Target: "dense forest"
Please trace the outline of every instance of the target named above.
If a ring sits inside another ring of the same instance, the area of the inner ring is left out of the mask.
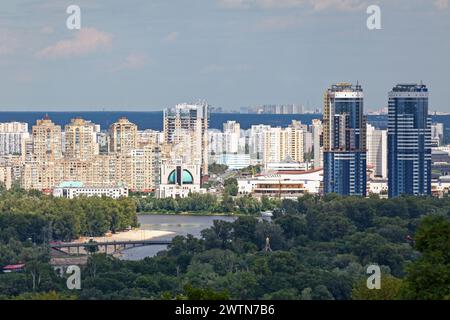
[[[226,193],[219,197],[219,196],[207,193],[205,194],[192,194],[185,198],[180,198],[176,199],[170,198],[157,198],[153,197],[139,198],[135,198],[136,206],[138,213],[161,213],[176,214],[185,212],[197,214],[233,214],[254,215],[258,214],[262,211],[274,209],[280,202],[276,200],[271,200],[264,196],[261,201],[249,196],[235,197]]]
[[[157,256],[139,261],[123,261],[101,254],[92,254],[82,269],[82,289],[78,291],[67,291],[64,280],[56,276],[48,262],[48,253],[44,246],[37,246],[25,241],[28,225],[15,223],[10,216],[23,216],[25,221],[44,217],[56,222],[59,211],[50,205],[51,201],[36,196],[40,208],[25,199],[33,195],[18,195],[21,205],[13,204],[11,194],[0,200],[0,234],[12,227],[9,237],[0,238],[0,262],[16,257],[28,264],[24,273],[0,274],[0,297],[12,299],[299,299],[303,300],[346,299],[450,299],[450,199],[419,198],[405,197],[389,200],[328,196],[324,197],[306,196],[296,200],[284,200],[278,204],[271,222],[250,216],[241,217],[234,222],[215,221],[212,227],[203,231],[201,240],[191,236],[174,238],[168,250],[160,252]],[[368,290],[366,286],[366,267],[372,264],[378,264],[382,270],[382,290]],[[79,226],[86,226],[85,216],[93,204],[96,209],[103,203],[99,198],[88,205],[61,202],[69,212],[72,207],[82,216]],[[125,202],[111,200],[111,207],[132,205]],[[266,250],[266,238],[270,238],[270,250]],[[40,282],[32,281],[38,273]],[[107,218],[109,228],[113,219]],[[45,229],[47,223],[42,223],[41,230]],[[45,203],[49,209],[41,208]]]
[[[138,226],[135,203],[132,199],[125,199],[114,200],[100,197],[70,199],[47,196],[35,191],[28,192],[20,189],[15,189],[10,191],[3,191],[0,195],[0,244],[13,240],[21,242],[29,241],[38,245],[52,240],[57,241],[69,241],[82,236],[102,236],[108,231],[114,232],[128,228]]]

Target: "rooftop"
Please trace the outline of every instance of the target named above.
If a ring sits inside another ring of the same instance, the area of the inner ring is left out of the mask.
[[[332,86],[329,90],[332,92],[362,92],[363,90],[361,86],[362,85],[356,84],[354,87],[352,84],[348,83],[339,83],[332,85]]]
[[[80,188],[84,187],[84,183],[79,181],[68,181],[60,183],[58,187],[63,188]]]
[[[422,84],[397,84],[393,89],[392,91],[395,92],[428,92],[426,85]]]

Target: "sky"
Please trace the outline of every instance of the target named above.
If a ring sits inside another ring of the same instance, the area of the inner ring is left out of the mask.
[[[450,0],[156,0],[1,0],[0,8],[0,111],[69,111],[99,110],[156,111],[178,103],[205,100],[211,105],[228,110],[237,110],[241,107],[265,104],[302,104],[311,108],[321,108],[324,90],[337,82],[361,83],[365,92],[365,109],[376,110],[387,106],[387,92],[397,83],[413,83],[422,81],[430,88],[430,110],[450,112],[449,92],[450,78]],[[376,4],[381,8],[381,30],[368,30],[366,23],[368,6]],[[81,30],[69,30],[66,26],[68,5],[78,5],[81,9]]]

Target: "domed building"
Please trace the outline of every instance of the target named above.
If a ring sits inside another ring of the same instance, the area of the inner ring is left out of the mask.
[[[175,198],[182,198],[186,197],[191,193],[204,193],[206,189],[201,189],[201,164],[191,164],[189,165],[183,164],[179,161],[175,163],[171,162],[161,164],[160,181],[155,195],[160,198],[166,198],[170,197]]]

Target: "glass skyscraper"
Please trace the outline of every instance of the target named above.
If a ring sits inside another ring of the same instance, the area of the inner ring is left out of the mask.
[[[366,172],[366,126],[367,120],[363,112],[363,103],[364,97],[362,88],[359,84],[355,86],[345,83],[334,85],[326,91],[324,101],[324,123],[323,128],[324,150],[324,193],[336,193],[342,195],[351,195],[366,196],[366,185],[367,181]]]
[[[389,94],[388,144],[388,157],[389,197],[396,197],[402,195],[431,195],[431,119],[428,114],[428,99],[429,95],[427,87],[422,84],[398,84]]]

